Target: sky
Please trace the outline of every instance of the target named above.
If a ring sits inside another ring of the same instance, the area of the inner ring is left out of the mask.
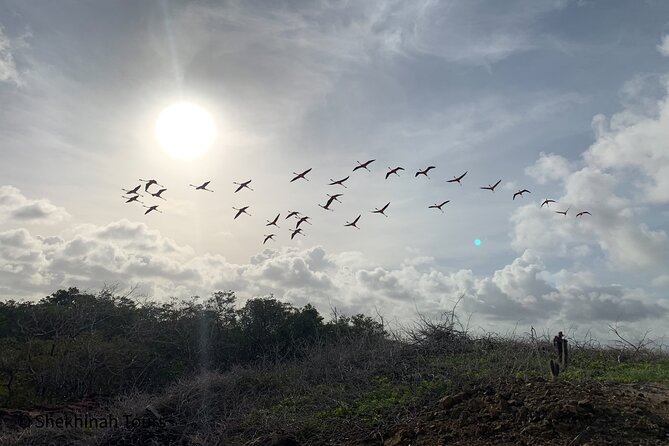
[[[669,298],[669,3],[663,1],[533,0],[488,1],[380,0],[353,2],[344,0],[183,2],[109,2],[0,0],[0,299],[34,300],[71,285],[93,291],[111,283],[157,300],[234,290],[241,299],[270,295],[299,306],[312,302],[322,313],[382,315],[388,323],[409,326],[422,316],[437,320],[462,296],[456,310],[469,329],[498,333],[561,330],[575,338],[613,339],[609,324],[634,338],[647,333],[659,343],[666,342]],[[216,122],[216,140],[202,157],[188,161],[171,158],[156,141],[154,126],[160,111],[181,100],[206,108]],[[162,211],[147,214],[139,203],[124,203],[121,188],[132,189],[141,179],[154,178],[167,188],[164,201],[143,197]],[[290,209],[312,217],[303,234],[289,239],[296,220],[284,219]],[[319,208],[335,191],[344,194],[329,212]],[[253,189],[236,192],[234,183],[251,179]],[[194,190],[189,184],[206,182],[215,193]],[[413,175],[430,164],[436,166],[428,178]],[[249,206],[248,214],[234,220],[234,207]],[[390,201],[386,218],[370,212]],[[373,158],[369,173],[352,167]],[[289,179],[309,167],[308,181]],[[385,180],[389,166],[407,169]],[[327,184],[350,175],[346,188]],[[343,226],[360,214],[359,230]],[[279,229],[264,226],[280,212]],[[449,200],[442,213],[427,206]],[[462,185],[445,181],[466,172]],[[479,189],[502,179],[495,192]],[[512,200],[514,192],[526,188],[531,192]],[[276,233],[275,240],[262,243],[268,233]],[[546,197],[558,202],[539,207]]]

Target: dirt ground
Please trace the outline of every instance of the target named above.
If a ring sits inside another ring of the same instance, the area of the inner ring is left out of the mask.
[[[527,382],[516,380],[494,386],[480,386],[471,390],[445,396],[431,407],[425,407],[413,425],[400,426],[383,442],[384,446],[418,445],[512,445],[516,446],[561,445],[565,446],[592,445],[669,445],[669,387],[652,384],[602,384],[594,382],[583,384],[537,380]],[[375,444],[371,441],[362,443]]]

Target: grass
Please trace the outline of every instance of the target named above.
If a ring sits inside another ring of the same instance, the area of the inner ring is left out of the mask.
[[[173,435],[207,444],[240,445],[281,432],[290,432],[303,442],[319,443],[338,438],[364,438],[387,430],[400,420],[411,419],[429,402],[478,384],[492,385],[509,377],[527,380],[539,377],[549,379],[548,360],[553,357],[552,351],[541,350],[536,339],[519,337],[488,337],[476,339],[456,330],[452,324],[424,326],[406,340],[378,339],[355,339],[314,349],[302,360],[234,368],[226,372],[209,372],[175,383],[156,395],[134,395],[119,399],[111,409],[119,414],[142,414],[147,404],[151,404],[158,412],[180,428]],[[572,349],[570,366],[559,377],[564,380],[590,380],[630,383],[648,382],[669,383],[669,355],[643,352],[623,362],[617,361],[620,351],[577,346]],[[113,431],[75,431],[68,432],[69,444],[87,444],[92,436],[118,442],[120,433]],[[43,433],[26,430],[21,439],[0,437],[0,443],[12,445],[26,444]]]

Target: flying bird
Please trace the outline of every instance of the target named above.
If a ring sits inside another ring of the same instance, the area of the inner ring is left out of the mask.
[[[493,192],[494,192],[495,188],[500,184],[501,180],[501,179],[493,185],[489,185],[485,187],[480,187],[480,189],[484,189],[489,190]]]
[[[234,182],[232,183],[239,186],[235,191],[235,193],[239,192],[240,190],[244,188],[248,188],[249,190],[253,191],[253,189],[249,187],[249,183],[250,184],[252,180],[248,180],[248,181],[240,183]]]
[[[359,161],[355,161],[359,164],[353,170],[354,173],[356,170],[364,168],[365,169],[369,171],[368,165],[375,161],[375,159],[372,159],[367,161],[364,163],[360,163]]]
[[[443,213],[442,206],[443,206],[451,201],[450,200],[446,200],[448,201],[445,201],[440,204],[435,204],[427,207],[429,208],[433,208],[438,209]]]
[[[311,225],[311,223],[307,220],[311,218],[307,216],[303,216],[298,220],[296,224],[296,228],[299,228],[300,224],[305,222]]]
[[[267,222],[266,226],[270,226],[272,225],[278,227],[279,227],[277,223],[278,220],[280,216],[280,212],[275,218],[273,221],[267,220],[268,224]]]
[[[208,184],[209,186],[210,181],[207,181],[202,184],[203,185],[197,186],[193,184],[189,184],[197,190],[203,190],[213,192],[213,190],[207,189]]]
[[[140,179],[137,181],[146,182],[145,187],[145,191],[148,192],[148,188],[153,184],[155,184],[160,187],[165,187],[157,183],[157,181],[153,179],[147,179],[149,180],[144,179]]]
[[[385,206],[380,209],[375,208],[375,210],[370,212],[373,213],[377,213],[382,214],[387,217],[387,216],[385,213],[385,211],[388,207],[390,203],[389,201]]]
[[[567,215],[569,209],[570,209],[568,206],[567,210],[563,211],[553,211],[556,213],[561,214],[565,216]]]
[[[451,180],[447,180],[447,182],[459,182],[457,183],[461,185],[461,182],[460,182],[468,172],[467,170],[465,173],[464,173],[459,177],[455,177]]]
[[[432,169],[437,168],[434,166],[430,166],[422,170],[420,170],[415,173],[415,177],[418,177],[419,175],[423,175],[429,178],[428,172]]]
[[[392,174],[399,176],[399,175],[398,171],[403,170],[401,171],[405,170],[404,168],[400,167],[392,168],[388,167],[389,171],[389,172],[386,173],[385,178],[386,180]]]
[[[347,226],[350,227],[354,227],[358,229],[360,229],[357,225],[357,223],[361,217],[361,215],[357,215],[359,216],[352,222],[346,222],[345,227]]]
[[[348,187],[343,184],[346,180],[348,180],[350,176],[348,176],[344,178],[336,181],[332,179],[330,179],[331,183],[328,184],[330,185],[340,185],[346,188]]]
[[[163,212],[157,209],[158,205],[155,205],[151,206],[142,206],[148,209],[145,213],[145,215],[153,211],[155,211],[161,213]]]
[[[293,216],[297,216],[301,213],[297,211],[288,211],[288,215],[284,218],[287,219]]]
[[[300,178],[308,181],[307,177],[306,179],[306,174],[307,174],[313,169],[311,168],[308,169],[300,173],[293,172],[294,175],[297,175],[289,182],[293,182]]]
[[[269,239],[274,240],[274,238],[275,234],[270,234],[268,235],[264,235],[265,239],[264,237],[263,246]]]
[[[141,187],[141,183],[139,186],[138,184],[135,188],[131,189],[120,189],[123,191],[127,194],[135,194],[140,195],[138,192],[138,191]]]
[[[334,210],[329,208],[331,201],[328,201],[325,205],[321,205],[319,202],[318,206],[328,211],[334,211]]]
[[[243,212],[244,213],[250,216],[250,215],[252,215],[245,211],[250,207],[248,206],[246,206],[238,209],[234,207],[231,207],[238,212],[237,213],[233,219],[233,220],[240,216]]]
[[[326,207],[328,207],[333,203],[331,202],[336,201],[340,203],[342,202],[338,198],[344,194],[333,194],[335,195],[326,194],[329,198],[327,202]]]
[[[585,214],[589,215],[593,215],[587,211],[583,211],[578,213],[577,212],[576,217],[579,217]]]
[[[519,191],[513,194],[513,200],[515,200],[516,196],[520,195],[522,198],[523,193],[527,192],[528,193],[532,193],[529,190],[525,189],[521,190],[519,190]]]
[[[292,232],[291,236],[291,240],[293,239],[295,235],[299,233],[299,234],[304,235],[306,235],[300,231],[302,231],[302,229],[300,228],[292,230],[288,230]]]
[[[150,194],[154,197],[159,198],[165,200],[167,200],[160,195],[165,192],[168,189],[164,188],[163,188],[158,191],[154,193]]]
[[[140,203],[144,203],[141,201],[137,199],[141,196],[139,195],[134,195],[130,197],[128,197],[122,196],[122,198],[126,199],[125,203],[128,203],[136,201]]]
[[[555,203],[556,201],[551,199],[547,199],[543,201],[540,207],[543,207],[545,205],[549,206],[549,203]]]

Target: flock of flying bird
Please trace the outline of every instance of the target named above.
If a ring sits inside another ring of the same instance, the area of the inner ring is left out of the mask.
[[[137,202],[147,209],[144,213],[145,215],[155,211],[161,213],[157,205],[148,206],[138,199],[144,196],[140,193],[142,183],[131,189],[120,189],[126,193],[123,197],[127,203]],[[155,198],[166,200],[162,195],[168,190],[153,179],[138,179],[144,183],[144,192]],[[297,211],[288,211],[287,219],[295,216],[296,224],[295,229],[290,229],[292,239],[298,234],[305,236],[300,226],[304,223],[309,224],[310,217],[302,214]],[[337,193],[331,195],[327,193],[328,199],[324,205],[317,205],[325,210],[334,211],[330,207],[335,201],[342,203],[339,199],[343,194]],[[300,179],[308,181],[306,177],[311,171],[312,167],[300,173],[293,172],[294,177],[289,181],[292,183]],[[352,172],[364,169],[370,172],[369,165],[373,163],[375,158],[362,163],[357,160],[357,165]],[[232,183],[237,186],[235,193],[239,192],[244,188],[254,191],[249,185],[253,180]],[[384,179],[388,179],[392,175],[399,176],[399,172],[406,169],[399,167],[389,167]],[[415,173],[414,177],[424,176],[429,179],[429,172],[437,167],[431,165]],[[195,190],[213,192],[209,187],[210,180],[198,185],[190,184]],[[347,187],[344,183],[349,180],[350,175],[338,180],[330,179],[329,185]],[[458,183],[461,187],[463,179],[469,171],[465,171],[462,175],[453,177],[445,182],[452,183]],[[241,214],[252,215],[247,212],[250,206],[245,206],[240,208],[233,208],[236,212],[233,219],[237,219]],[[382,207],[374,209],[371,213],[387,216],[385,212],[390,205],[390,201]],[[363,214],[359,214],[354,220],[345,223],[344,227],[352,227],[360,229],[357,225]],[[272,226],[279,227],[278,222],[281,214],[279,212],[273,220],[267,220],[266,226]],[[494,193],[497,186],[501,183],[501,179],[494,184],[480,187],[480,189],[489,190]],[[447,200],[441,203],[428,206],[429,209],[437,209],[443,213],[442,207],[451,201]],[[514,193],[512,199],[531,192],[525,188]],[[270,240],[274,240],[275,233],[263,235],[263,244]],[[547,206],[551,203],[557,203],[551,199],[545,199],[540,207]],[[553,212],[566,216],[570,208],[569,206],[566,210]],[[592,215],[589,211],[581,211],[575,216]],[[155,192],[148,190],[154,185],[161,188]]]

